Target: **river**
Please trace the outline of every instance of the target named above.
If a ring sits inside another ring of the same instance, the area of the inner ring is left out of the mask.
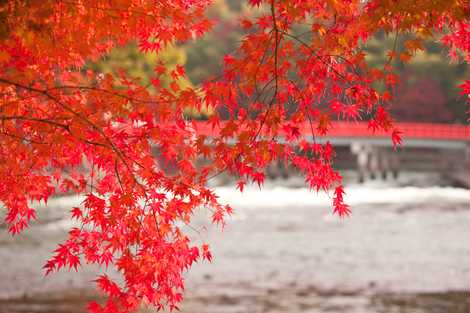
[[[295,184],[270,183],[261,191],[256,187],[249,187],[242,195],[230,186],[216,188],[222,200],[233,205],[235,212],[223,230],[208,224],[207,212],[198,212],[188,233],[198,242],[208,242],[212,248],[214,259],[212,263],[197,263],[186,275],[186,294],[180,311],[190,313],[280,312],[417,313],[470,313],[470,190],[439,186],[431,179],[424,177],[410,184],[370,182],[363,185],[348,184],[347,199],[353,210],[352,217],[341,219],[332,215],[327,196],[310,191]],[[97,269],[85,267],[78,273],[61,272],[44,278],[41,267],[72,224],[66,217],[67,209],[81,201],[79,197],[51,199],[47,207],[39,208],[39,221],[21,235],[13,238],[0,228],[0,313],[66,313],[85,312],[86,301],[95,296],[91,282]]]

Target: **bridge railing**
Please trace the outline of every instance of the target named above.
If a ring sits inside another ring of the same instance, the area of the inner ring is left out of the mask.
[[[470,126],[455,124],[421,123],[403,123],[396,123],[393,125],[402,132],[402,136],[406,139],[441,140],[447,140],[470,141]],[[345,138],[389,138],[390,134],[380,130],[373,132],[368,126],[368,122],[332,122],[331,127],[325,137],[332,138],[338,137]],[[215,134],[210,124],[203,122],[196,122],[198,133],[210,136]],[[311,128],[309,123],[305,123],[298,125],[302,134],[306,136],[311,136]]]

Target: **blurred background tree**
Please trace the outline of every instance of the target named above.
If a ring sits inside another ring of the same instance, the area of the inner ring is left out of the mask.
[[[186,43],[183,47],[187,53],[188,59],[186,67],[188,76],[193,83],[197,85],[208,79],[215,77],[221,74],[223,56],[235,50],[242,36],[242,30],[238,18],[241,15],[249,15],[248,7],[244,5],[242,1],[230,0],[219,0],[209,9],[208,16],[216,22],[212,31],[208,33],[200,40],[194,42]]]
[[[165,48],[158,56],[154,53],[144,54],[140,53],[136,44],[114,49],[107,57],[91,66],[93,70],[109,73],[118,68],[122,68],[133,77],[140,78],[142,85],[151,87],[151,79],[154,75],[154,67],[161,62],[169,68],[174,68],[177,63],[185,66],[187,78],[179,81],[180,86],[198,86],[208,79],[215,78],[221,74],[224,55],[231,53],[237,46],[242,36],[242,31],[238,17],[250,15],[249,7],[242,1],[234,0],[217,0],[208,12],[208,16],[216,22],[214,28],[201,39]],[[398,58],[393,61],[395,67],[401,68],[401,80],[394,92],[394,98],[391,111],[395,119],[399,121],[466,123],[466,110],[465,99],[459,96],[458,85],[463,83],[465,78],[470,76],[470,72],[466,64],[455,64],[449,63],[447,53],[440,44],[432,41],[424,42],[424,49],[411,58],[405,69],[404,65]],[[394,45],[399,52],[408,38],[404,36],[399,36],[396,41],[394,35],[378,34],[367,46],[368,54],[365,58],[370,65],[381,67],[388,61],[387,51],[392,50]],[[170,77],[160,77],[162,86],[167,87],[170,81]],[[203,117],[211,114],[209,109],[203,116],[196,116],[189,112],[192,117]]]
[[[155,69],[160,63],[165,65],[169,72],[178,64],[185,65],[187,60],[187,55],[184,47],[174,46],[168,46],[159,53],[145,53],[140,52],[136,43],[132,43],[123,47],[119,47],[114,49],[104,58],[98,62],[90,64],[89,67],[96,72],[107,73],[118,75],[117,71],[122,69],[129,75],[134,78],[138,78],[143,86],[147,86],[152,90],[154,90],[150,80],[155,77]],[[171,80],[170,76],[162,75],[159,79],[162,86],[167,87]],[[191,86],[191,83],[188,79],[179,81],[180,87]]]
[[[393,65],[401,71],[400,83],[394,91],[394,98],[391,111],[397,121],[432,122],[448,122],[465,123],[467,118],[465,113],[468,109],[465,105],[465,99],[460,96],[458,86],[463,83],[465,78],[470,77],[470,72],[468,66],[464,64],[449,63],[448,53],[439,43],[429,40],[424,43],[424,50],[419,51],[410,59],[405,68],[404,63],[398,58],[394,58]],[[381,67],[388,61],[387,51],[393,50],[395,45],[398,55],[408,38],[400,35],[395,41],[395,35],[378,34],[367,46],[368,55],[365,57],[370,65]]]
[[[235,49],[242,35],[241,27],[239,26],[238,15],[248,13],[248,6],[237,0],[217,0],[208,12],[208,16],[215,21],[215,25],[211,32],[207,33],[202,39],[177,45],[169,46],[157,54],[140,52],[136,43],[113,49],[107,56],[98,62],[89,64],[89,68],[94,71],[118,75],[117,70],[123,70],[132,77],[140,79],[142,85],[154,90],[151,81],[155,76],[155,67],[161,63],[169,69],[167,74],[178,64],[185,66],[187,78],[177,81],[181,87],[199,86],[204,80],[216,77],[221,74],[223,57]],[[212,112],[208,108],[201,116],[190,110],[184,112],[193,117],[203,118]],[[158,79],[163,87],[167,87],[171,81],[170,76],[163,75]]]

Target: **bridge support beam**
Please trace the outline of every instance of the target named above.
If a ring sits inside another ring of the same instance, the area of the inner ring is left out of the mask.
[[[390,171],[391,169],[393,179],[398,179],[399,173],[400,163],[400,159],[398,153],[400,152],[396,151],[393,151],[389,153],[389,157]]]
[[[277,178],[279,175],[280,174],[279,171],[278,161],[274,161],[270,164],[269,164],[266,171],[268,178],[273,180]]]
[[[390,170],[390,159],[389,159],[387,151],[383,148],[379,148],[378,155],[379,159],[379,163],[380,177],[382,180],[387,180],[388,173]]]
[[[356,167],[358,175],[358,182],[363,183],[367,178],[374,179],[379,178],[386,180],[390,171],[394,180],[397,179],[399,170],[399,160],[398,155],[394,152],[390,151],[390,149],[385,147],[375,147],[371,145],[362,144],[358,142],[353,142],[350,147],[353,154],[356,155]]]
[[[351,148],[351,152],[356,155],[357,165],[358,181],[359,183],[363,183],[368,175],[369,171],[369,151],[368,147],[360,143],[356,142],[352,142],[350,148]]]
[[[467,143],[464,149],[464,160],[465,164],[470,164],[470,143]]]
[[[378,149],[375,147],[368,147],[369,153],[369,164],[368,162],[370,177],[373,181],[374,180],[379,176],[378,174],[380,170],[380,166],[381,164],[380,155]]]
[[[266,171],[267,173],[268,178],[272,179],[276,179],[280,177],[283,179],[288,179],[291,175],[295,173],[295,171],[293,167],[289,165],[290,166],[286,166],[285,162],[284,162],[280,160],[275,160],[277,161],[274,161],[268,166]]]

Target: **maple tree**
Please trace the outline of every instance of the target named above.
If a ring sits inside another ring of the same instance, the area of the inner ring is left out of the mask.
[[[112,75],[85,70],[84,63],[96,61],[115,47],[137,42],[141,52],[156,53],[168,45],[195,39],[209,31],[213,23],[204,16],[211,0],[41,0],[0,1],[0,119],[0,199],[7,213],[5,219],[12,235],[21,232],[37,216],[30,204],[63,192],[83,194],[83,206],[71,208],[71,216],[82,226],[71,228],[68,236],[45,266],[47,273],[63,268],[78,269],[82,263],[112,266],[122,274],[123,282],[117,282],[102,274],[95,282],[108,297],[104,304],[90,303],[90,312],[130,312],[143,304],[172,309],[181,301],[184,286],[182,274],[198,259],[212,259],[208,244],[192,243],[179,225],[189,224],[194,210],[201,207],[211,210],[213,223],[221,225],[233,209],[220,202],[206,182],[221,172],[227,172],[236,177],[240,192],[248,182],[263,185],[264,170],[271,162],[281,160],[293,164],[305,177],[305,181],[312,189],[331,193],[333,211],[340,216],[349,215],[350,209],[344,201],[340,174],[332,168],[334,150],[330,144],[319,145],[314,139],[329,132],[333,118],[368,119],[371,132],[380,129],[390,132],[394,146],[401,143],[400,134],[388,112],[398,78],[390,61],[397,59],[405,63],[423,46],[422,42],[434,37],[448,47],[453,61],[469,61],[470,40],[469,5],[465,0],[329,0],[313,1],[291,0],[249,0],[254,15],[240,20],[246,33],[237,50],[223,59],[223,74],[195,88],[178,82],[186,78],[184,67],[180,65],[169,68],[161,61],[155,66],[151,90],[121,70]],[[386,65],[371,68],[365,61],[364,45],[378,32],[409,36],[402,51],[391,49]],[[213,128],[209,137],[204,125],[193,121],[183,113],[187,110],[200,111],[214,109],[207,123]],[[170,174],[162,170],[152,153],[157,149],[164,159],[175,164],[177,170]],[[300,134],[298,124],[311,123],[311,135]],[[470,83],[467,79],[462,86],[462,95],[468,98]],[[199,158],[211,159],[210,165],[195,166]],[[219,110],[222,106],[228,113],[227,119],[221,120]]]

